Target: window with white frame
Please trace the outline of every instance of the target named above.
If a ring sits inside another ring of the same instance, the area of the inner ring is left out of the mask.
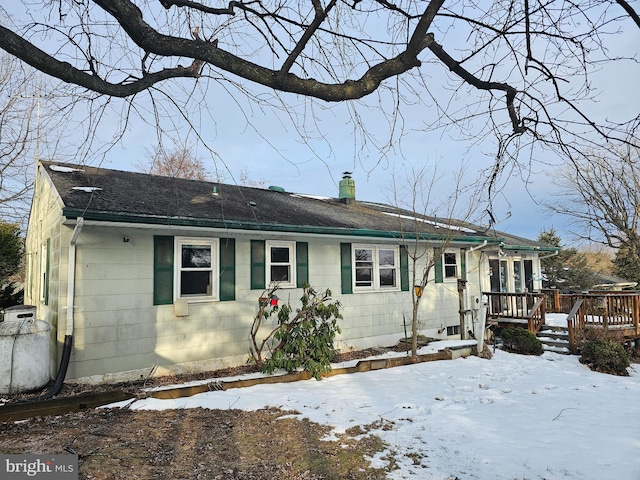
[[[277,242],[271,241],[266,243],[266,269],[268,277],[266,282],[271,285],[276,284],[280,287],[296,287],[295,270],[295,242]]]
[[[399,274],[398,247],[379,246],[371,245],[356,245],[353,249],[354,279],[354,285],[356,290],[368,290],[399,289]]]
[[[444,252],[443,256],[444,278],[447,279],[458,278],[458,257],[457,253],[453,252]]]
[[[176,251],[175,256],[176,260],[175,265],[176,272],[175,293],[175,298],[182,299],[215,299],[218,295],[217,277],[214,273],[218,271],[217,264],[218,240],[209,238],[177,238],[175,244]]]
[[[48,299],[49,271],[48,273],[49,246],[48,241],[41,245],[40,258],[40,301],[46,304],[48,303]]]

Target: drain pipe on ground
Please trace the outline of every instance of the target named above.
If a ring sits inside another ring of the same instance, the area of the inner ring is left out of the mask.
[[[57,374],[54,383],[50,389],[42,395],[34,399],[36,401],[47,400],[56,396],[60,391],[65,379],[70,358],[73,342],[74,318],[75,286],[76,260],[76,243],[84,224],[84,217],[78,217],[69,245],[68,264],[67,308],[65,336],[61,360]]]

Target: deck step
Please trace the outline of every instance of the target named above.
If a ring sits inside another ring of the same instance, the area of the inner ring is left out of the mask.
[[[569,347],[568,335],[568,331],[566,327],[555,327],[546,325],[537,333],[537,337],[539,338],[543,345],[544,350],[568,355],[571,354]]]
[[[569,350],[568,345],[566,346],[554,346],[543,343],[543,350],[546,352],[552,352],[565,355],[571,355],[571,351]]]
[[[568,331],[558,331],[542,330],[537,333],[538,338],[549,338],[555,340],[564,340],[568,342],[569,334],[568,336]]]

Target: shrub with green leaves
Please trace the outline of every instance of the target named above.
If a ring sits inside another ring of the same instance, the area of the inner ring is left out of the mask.
[[[319,380],[322,374],[331,370],[330,364],[335,355],[334,341],[336,334],[341,333],[337,320],[342,318],[339,301],[331,302],[331,290],[320,292],[305,284],[301,300],[301,307],[293,311],[291,305],[271,306],[267,300],[275,295],[276,288],[265,293],[261,300],[260,309],[254,320],[251,332],[251,342],[250,351],[252,358],[264,373],[272,373],[277,369],[283,369],[289,372],[303,369]],[[275,313],[277,317],[277,324],[265,338],[258,342],[257,338],[260,328]]]
[[[622,345],[609,339],[596,339],[587,341],[581,346],[581,355],[580,362],[587,365],[594,371],[622,376],[629,376],[627,369],[630,365],[629,357]]]
[[[540,355],[544,352],[541,341],[532,333],[523,328],[506,328],[499,334],[503,341],[504,349],[514,353],[530,355]]]

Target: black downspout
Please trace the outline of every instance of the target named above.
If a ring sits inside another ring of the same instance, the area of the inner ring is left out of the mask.
[[[54,383],[47,392],[35,398],[34,401],[41,401],[50,399],[58,395],[63,385],[66,375],[70,359],[73,342],[73,335],[66,335],[64,341],[62,356],[58,371]]]

